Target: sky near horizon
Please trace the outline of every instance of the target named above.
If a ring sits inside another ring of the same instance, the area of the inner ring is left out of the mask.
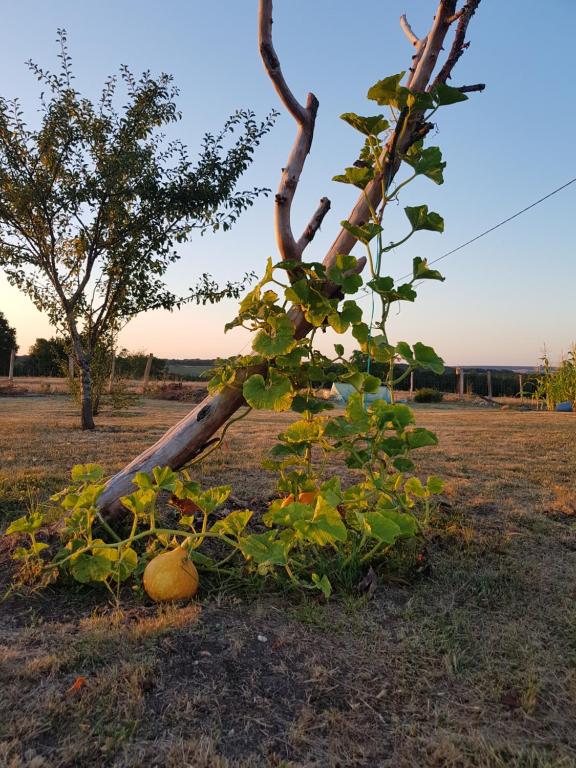
[[[445,217],[445,234],[419,232],[403,247],[387,255],[388,273],[398,278],[410,271],[413,256],[435,259],[576,176],[572,137],[576,116],[570,36],[560,32],[576,28],[576,1],[549,0],[544,11],[541,0],[483,0],[469,28],[470,47],[457,66],[452,84],[486,82],[485,92],[437,112],[437,134],[427,141],[440,145],[447,165],[443,187],[421,179],[408,187],[399,207],[386,217],[385,241],[398,240],[405,229],[402,207],[425,203]],[[216,131],[231,112],[242,107],[254,109],[260,118],[280,104],[259,60],[256,37],[257,0],[164,0],[99,0],[98,4],[72,0],[30,1],[5,5],[0,53],[0,95],[20,98],[26,115],[33,123],[40,87],[23,62],[31,57],[44,68],[57,68],[56,29],[66,29],[79,92],[96,99],[106,77],[125,63],[135,72],[171,72],[182,92],[177,103],[184,116],[175,131],[193,152],[205,131]],[[415,305],[405,305],[391,320],[392,338],[431,344],[448,364],[536,365],[545,345],[555,361],[576,341],[574,319],[576,183],[530,211],[438,264],[447,281],[423,283]],[[377,113],[378,107],[364,96],[375,81],[409,67],[412,50],[398,25],[399,15],[405,11],[416,33],[428,30],[436,0],[384,0],[362,4],[348,0],[275,0],[274,42],[287,82],[301,102],[311,90],[320,101],[314,141],[293,206],[293,229],[301,232],[322,196],[329,196],[333,207],[305,258],[321,260],[356,198],[353,189],[330,181],[356,158],[360,136],[338,118],[342,112]],[[173,313],[154,311],[138,317],[121,332],[120,344],[132,350],[144,350],[165,358],[202,358],[237,354],[249,341],[240,329],[224,335],[223,325],[235,315],[235,301],[208,307],[189,306]],[[275,257],[272,195],[258,200],[230,232],[196,237],[181,249],[182,257],[166,274],[169,287],[182,292],[207,270],[220,281],[237,279],[247,270],[262,273],[267,256]],[[276,187],[295,134],[293,119],[282,109],[273,131],[265,137],[241,186]],[[16,329],[21,354],[39,337],[54,333],[33,304],[0,276],[0,309]],[[326,333],[325,348],[341,339]]]

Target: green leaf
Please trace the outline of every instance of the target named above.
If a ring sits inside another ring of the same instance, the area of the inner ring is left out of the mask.
[[[329,599],[332,593],[332,587],[330,582],[326,574],[321,577],[315,573],[311,574],[312,581],[315,587],[320,590],[326,599],[327,600]]]
[[[365,244],[367,244],[375,237],[383,231],[383,228],[379,225],[371,222],[360,226],[353,225],[345,220],[340,222],[341,226],[353,235],[356,239]]]
[[[340,118],[365,135],[372,135],[377,136],[382,132],[388,129],[390,125],[388,121],[384,119],[383,115],[379,115],[367,117],[360,116],[354,113],[350,112],[340,115]]]
[[[424,175],[438,184],[443,184],[443,171],[447,164],[442,161],[442,155],[439,147],[430,147],[422,150],[422,142],[416,142],[408,151],[404,159],[414,170],[417,174]]]
[[[443,492],[444,488],[444,483],[442,479],[438,477],[434,476],[427,477],[427,482],[426,486],[430,494],[438,494]]]
[[[344,346],[341,344],[335,344],[334,347],[335,352],[338,357],[343,357],[344,353]]]
[[[363,322],[356,325],[352,328],[352,336],[361,344],[365,344],[368,340],[370,332],[367,324]]]
[[[294,412],[301,413],[307,413],[316,414],[326,410],[331,410],[335,407],[333,404],[325,400],[320,399],[306,393],[305,395],[296,395],[292,402],[291,408]]]
[[[456,88],[440,83],[435,87],[431,93],[437,105],[442,106],[449,105],[468,100],[468,96]]]
[[[357,430],[362,431],[368,430],[370,423],[370,417],[364,406],[364,399],[360,393],[354,393],[350,395],[345,412],[345,417],[349,424],[353,424]]]
[[[152,488],[148,489],[141,489],[127,496],[121,497],[120,503],[136,516],[143,516],[148,515],[156,500],[156,491]]]
[[[304,538],[312,543],[322,546],[333,543],[337,541],[345,542],[347,538],[347,529],[338,510],[330,505],[324,498],[318,497],[312,518],[308,520],[303,519],[295,521],[293,526]]]
[[[40,513],[33,513],[21,517],[13,521],[6,530],[6,535],[10,535],[16,533],[31,533],[40,528],[43,522],[44,518]]]
[[[415,257],[413,260],[413,272],[414,280],[428,279],[444,281],[445,279],[443,275],[437,270],[429,269],[427,259],[423,259],[419,257]]]
[[[160,490],[173,491],[175,487],[178,477],[169,466],[161,467],[158,466],[153,468],[152,473],[156,487]]]
[[[283,442],[292,443],[308,443],[317,441],[321,437],[323,430],[322,424],[315,421],[300,420],[290,424],[287,428],[279,437]]]
[[[71,471],[71,477],[74,482],[89,483],[95,483],[102,479],[104,475],[104,469],[99,465],[91,463],[87,464],[79,464],[74,466]]]
[[[423,486],[419,478],[415,477],[410,477],[406,482],[404,486],[405,492],[417,497],[418,498],[427,498],[429,495],[427,488]]]
[[[405,434],[406,443],[410,449],[414,449],[427,446],[436,445],[438,444],[438,439],[435,434],[424,428],[415,428],[414,430],[408,431]]]
[[[374,177],[374,173],[372,167],[354,167],[347,167],[344,174],[335,175],[332,180],[337,182],[349,184],[353,185],[358,188],[364,189],[367,185]]]
[[[358,372],[353,372],[341,376],[342,381],[350,384],[356,388],[358,392],[369,393],[375,393],[382,384],[380,378],[369,374]]]
[[[388,276],[383,277],[376,277],[367,283],[367,286],[380,295],[386,295],[393,289],[394,283],[393,277]]]
[[[403,538],[410,538],[417,534],[418,530],[418,523],[415,517],[409,513],[399,512],[393,509],[388,509],[384,508],[378,510],[382,515],[390,520],[397,525],[400,530],[400,536]]]
[[[414,463],[411,459],[404,457],[396,457],[393,462],[393,466],[400,472],[408,472],[413,471],[415,467]]]
[[[397,74],[390,76],[379,81],[369,89],[367,96],[370,99],[375,101],[380,105],[388,105],[395,108],[400,109],[406,106],[407,101],[410,91],[406,88],[399,85],[406,72],[401,72]]]
[[[262,519],[267,526],[278,525],[286,527],[293,527],[295,522],[305,519],[310,519],[313,514],[313,508],[309,505],[296,501],[283,505],[283,500],[278,500],[272,504],[268,512],[264,514]]]
[[[406,99],[406,106],[412,111],[421,111],[423,112],[434,107],[433,99],[430,93],[426,92],[410,92]]]
[[[112,574],[113,568],[113,562],[103,554],[98,554],[82,553],[71,561],[70,570],[72,576],[79,582],[83,583],[104,581]]]
[[[347,300],[343,302],[340,314],[344,321],[354,325],[358,324],[362,318],[362,309],[357,305],[355,301]]]
[[[240,537],[238,541],[240,549],[246,558],[251,558],[259,565],[286,565],[288,561],[288,554],[290,546],[289,542],[277,538],[278,532],[275,530],[269,532],[242,537]]]
[[[132,478],[132,483],[140,488],[145,489],[153,489],[154,485],[152,478],[149,473],[143,472],[139,472]]]
[[[385,544],[392,545],[401,536],[402,532],[399,526],[387,516],[378,511],[370,511],[365,514],[365,519],[370,528],[370,533],[371,537]]]
[[[209,514],[226,502],[231,492],[231,486],[225,485],[209,488],[195,495],[192,499],[204,513]]]
[[[425,230],[434,231],[440,233],[444,231],[444,222],[441,216],[434,212],[429,212],[427,204],[413,207],[405,207],[405,213],[410,222],[414,231]]]
[[[432,371],[438,374],[442,374],[444,370],[444,361],[435,352],[433,348],[420,342],[416,342],[413,347],[414,353],[414,358],[418,366]]]
[[[294,327],[289,317],[285,313],[280,315],[272,316],[267,319],[268,329],[262,329],[257,333],[253,343],[253,347],[254,351],[267,358],[273,358],[279,355],[284,355],[291,351],[296,345],[296,341],[294,338]]]
[[[245,529],[253,513],[249,510],[238,510],[230,513],[224,518],[214,523],[210,530],[213,533],[237,536]]]
[[[244,382],[243,389],[244,398],[251,407],[261,410],[285,411],[290,409],[293,397],[293,389],[289,378],[270,368],[268,382],[259,374],[252,375]]]

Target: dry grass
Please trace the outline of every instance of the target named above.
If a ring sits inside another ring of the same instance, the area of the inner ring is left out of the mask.
[[[428,537],[432,572],[409,585],[382,583],[371,603],[350,598],[323,605],[303,599],[260,596],[254,600],[221,594],[191,606],[159,608],[128,599],[123,614],[114,613],[102,595],[77,587],[70,592],[58,587],[33,597],[15,596],[0,605],[0,767],[113,766],[129,768],[144,765],[220,768],[364,766],[368,768],[568,768],[576,765],[576,526],[574,421],[571,415],[442,406],[416,408],[418,423],[439,433],[440,448],[421,451],[422,473],[437,473],[447,478],[447,494]],[[75,432],[76,410],[64,397],[0,400],[0,522],[18,514],[29,495],[45,496],[65,483],[70,466],[80,461],[98,461],[113,472],[188,410],[185,404],[148,401],[121,416],[103,415],[94,434]],[[205,482],[231,482],[239,499],[259,505],[273,492],[273,479],[259,468],[260,457],[288,416],[255,415],[233,429],[226,447],[203,472]],[[79,676],[86,679],[77,691],[69,690]]]

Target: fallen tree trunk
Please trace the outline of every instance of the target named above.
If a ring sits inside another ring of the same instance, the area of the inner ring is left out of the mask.
[[[303,252],[313,238],[330,207],[329,200],[323,198],[300,238],[296,240],[293,236],[290,219],[291,205],[313,137],[318,101],[313,94],[308,94],[306,105],[302,106],[291,92],[283,76],[272,41],[272,0],[259,0],[259,47],[264,66],[284,105],[294,118],[298,126],[297,134],[279,185],[275,200],[275,230],[279,251],[283,259],[301,260]],[[155,466],[183,467],[213,444],[214,436],[245,403],[240,380],[239,386],[226,388],[215,396],[209,396],[154,444],[109,480],[99,500],[99,506],[110,517],[121,512],[120,498],[133,490],[132,479],[138,471],[150,472]],[[453,44],[434,85],[450,78],[453,67],[466,46],[465,37],[468,24],[481,0],[467,0],[458,12],[456,8],[458,0],[440,0],[429,34],[419,40],[403,16],[400,25],[416,50],[406,85],[415,92],[423,92],[428,87],[446,36],[452,24],[458,22]],[[351,224],[359,226],[370,220],[370,209],[385,205],[383,197],[400,166],[402,156],[414,142],[425,136],[433,126],[423,121],[423,113],[416,111],[410,113],[405,110],[400,116],[395,130],[389,138],[381,157],[382,172],[371,181],[359,197],[348,218]],[[334,264],[338,254],[349,254],[357,242],[349,231],[341,228],[323,261],[327,269]],[[300,309],[294,306],[290,314],[298,336],[303,337],[310,329]],[[245,370],[243,379],[253,374],[266,372],[266,364]],[[326,285],[326,296],[337,294],[337,287]],[[358,272],[366,264],[363,259],[358,261]],[[479,90],[482,86],[470,86],[469,89]]]

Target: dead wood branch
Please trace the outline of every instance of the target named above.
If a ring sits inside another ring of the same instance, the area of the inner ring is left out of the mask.
[[[319,102],[312,92],[308,94],[305,108],[300,104],[286,83],[272,40],[272,0],[259,0],[259,49],[264,66],[282,102],[298,124],[297,134],[286,165],[283,169],[280,183],[275,199],[275,234],[279,251],[283,259],[300,261],[303,249],[313,238],[315,230],[308,239],[301,238],[297,243],[293,235],[291,224],[291,206],[305,161],[312,144],[316,114]]]

